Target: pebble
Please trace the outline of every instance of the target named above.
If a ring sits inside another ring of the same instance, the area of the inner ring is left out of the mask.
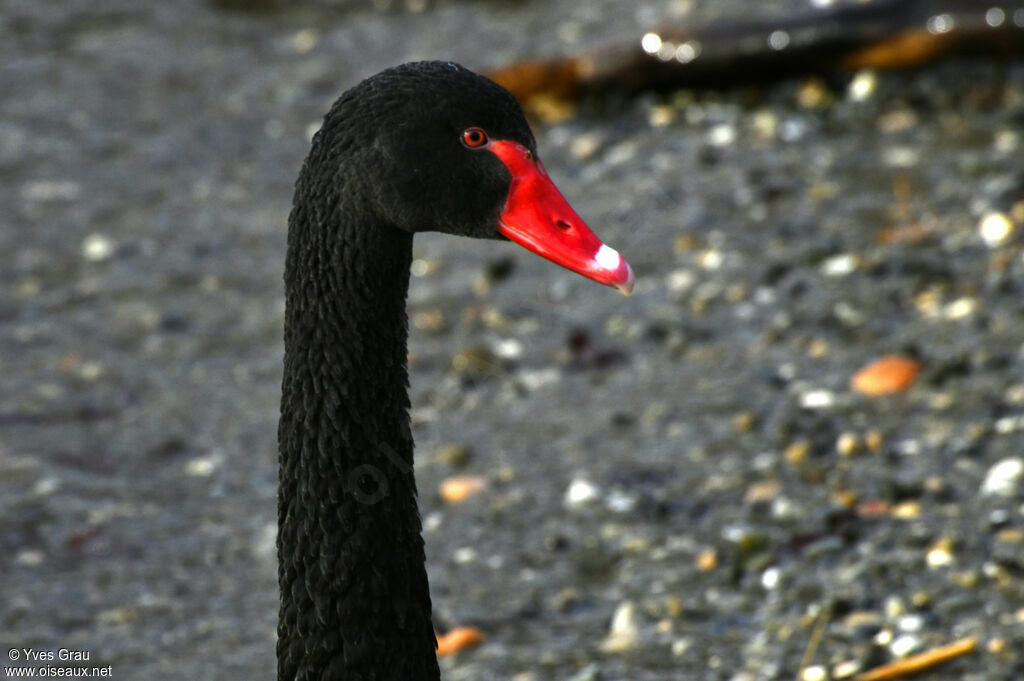
[[[663,127],[669,125],[675,119],[675,111],[674,107],[666,105],[652,107],[648,115],[648,122],[653,127]]]
[[[897,622],[897,626],[903,633],[912,633],[921,631],[924,626],[924,619],[921,615],[915,614],[909,614],[899,618]]]
[[[565,505],[572,507],[578,507],[583,506],[592,502],[599,498],[600,494],[599,488],[588,480],[579,478],[572,481],[566,491],[565,496]]]
[[[837,438],[836,447],[837,452],[842,456],[848,457],[857,453],[860,448],[860,441],[856,434],[849,432],[844,432]]]
[[[859,260],[856,254],[846,253],[831,257],[824,261],[821,266],[821,270],[822,274],[828,277],[841,277],[849,275],[856,271],[859,264]]]
[[[749,504],[766,503],[774,500],[778,495],[780,488],[780,484],[774,480],[769,480],[751,484],[747,489],[744,495],[744,501]]]
[[[832,103],[833,97],[826,85],[822,80],[815,78],[807,81],[801,86],[797,94],[797,99],[798,103],[802,108],[813,109],[820,109]]]
[[[808,409],[827,409],[831,407],[835,404],[835,395],[831,391],[824,389],[817,389],[808,391],[800,395],[800,403],[803,408]]]
[[[981,237],[987,246],[994,247],[1001,245],[1010,239],[1014,231],[1014,224],[1006,214],[1002,213],[989,213],[983,217],[979,224],[978,230]]]
[[[601,649],[606,652],[620,652],[630,649],[635,645],[639,632],[637,609],[633,602],[628,600],[620,603],[617,607],[612,619],[608,635],[601,644]]]
[[[521,370],[517,375],[518,380],[528,392],[534,392],[545,386],[557,383],[560,379],[561,375],[559,369],[552,367],[541,369]]]
[[[786,447],[783,454],[785,460],[792,466],[798,466],[805,461],[810,451],[810,443],[805,440],[799,440]]]
[[[906,130],[915,126],[918,121],[917,115],[913,111],[906,109],[901,109],[890,112],[879,117],[876,123],[880,132],[890,134]]]
[[[860,671],[860,664],[856,661],[843,661],[835,665],[832,670],[832,678],[837,679],[845,679],[853,676]]]
[[[488,483],[486,479],[480,476],[468,475],[454,476],[446,479],[440,484],[439,493],[442,500],[449,504],[455,504],[460,503],[486,489]]]
[[[935,569],[948,566],[954,562],[953,547],[953,542],[947,538],[942,538],[931,547],[928,550],[926,554],[926,562],[929,568]]]
[[[1010,457],[1000,461],[989,469],[980,488],[981,496],[999,496],[1008,497],[1015,496],[1021,485],[1021,481],[1024,476],[1024,458],[1018,457]]]
[[[29,200],[42,202],[57,201],[71,201],[77,199],[81,193],[81,187],[78,183],[70,181],[55,181],[44,180],[29,182],[23,185],[21,192],[23,197]]]
[[[857,73],[850,83],[847,89],[847,95],[850,100],[857,102],[862,102],[870,99],[873,95],[877,87],[877,74],[873,71],[865,70]]]
[[[827,671],[824,666],[818,665],[811,665],[803,669],[800,677],[802,681],[825,681],[828,677]]]
[[[775,589],[780,583],[782,575],[780,568],[774,566],[764,570],[761,576],[761,583],[764,589],[770,591]]]
[[[102,234],[94,233],[86,237],[83,241],[81,247],[82,256],[87,260],[93,262],[99,262],[109,259],[113,254],[115,247],[114,241]]]
[[[598,135],[594,134],[581,134],[574,137],[569,148],[569,152],[572,157],[577,160],[585,160],[591,157],[600,147],[602,141]]]
[[[756,135],[761,139],[768,140],[773,138],[777,134],[778,122],[778,118],[774,112],[766,110],[762,110],[753,114],[750,118],[752,128]]]
[[[703,572],[708,572],[715,569],[718,564],[718,557],[717,552],[713,549],[707,549],[700,552],[697,556],[695,562],[697,569]]]
[[[506,339],[499,339],[494,342],[491,349],[496,356],[503,359],[514,359],[520,357],[524,351],[524,345],[517,339],[511,337]]]
[[[196,477],[207,477],[211,475],[220,462],[220,458],[216,456],[205,456],[195,458],[189,461],[185,466],[185,470],[186,474]]]
[[[961,297],[951,302],[943,308],[943,315],[946,319],[951,320],[963,319],[973,314],[976,310],[978,306],[977,299],[970,297]]]
[[[130,607],[119,607],[106,610],[100,613],[96,620],[103,625],[117,625],[126,624],[138,620],[138,609]]]
[[[903,658],[921,647],[921,642],[919,638],[910,634],[906,634],[897,637],[890,643],[888,647],[893,656],[897,658]]]
[[[299,31],[292,35],[291,40],[291,45],[294,51],[299,54],[304,54],[308,53],[314,49],[319,41],[319,38],[316,32],[307,28]]]
[[[57,478],[51,477],[43,477],[34,484],[32,490],[33,494],[40,496],[45,496],[51,494],[60,488],[60,482]]]
[[[462,650],[478,646],[485,640],[484,634],[478,629],[471,627],[457,627],[444,634],[437,637],[437,656],[442,657],[452,655]]]
[[[876,396],[904,392],[914,383],[921,369],[921,364],[915,359],[901,355],[888,355],[878,359],[859,370],[850,380],[850,385],[853,390],[869,396]]]
[[[610,510],[620,513],[628,513],[634,510],[637,505],[638,500],[634,495],[618,490],[614,490],[607,495],[606,504]]]
[[[917,150],[913,148],[905,146],[894,146],[886,148],[882,152],[882,158],[884,163],[889,166],[895,168],[908,168],[916,166],[919,160],[920,156]]]
[[[730,124],[719,124],[710,129],[707,136],[707,140],[710,145],[717,147],[724,147],[732,145],[735,141],[736,137],[736,128]]]
[[[254,557],[261,559],[276,559],[276,542],[278,530],[278,525],[276,521],[267,523],[256,533],[251,545],[251,549]]]
[[[42,551],[34,549],[25,549],[18,552],[15,558],[15,562],[20,565],[28,567],[34,567],[42,564],[45,559],[45,555]]]

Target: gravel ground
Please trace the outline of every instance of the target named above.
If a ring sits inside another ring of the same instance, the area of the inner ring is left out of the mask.
[[[721,93],[683,93],[588,105],[567,121],[537,127],[541,154],[563,192],[601,237],[627,255],[638,275],[636,294],[627,299],[508,245],[429,235],[419,240],[410,304],[413,415],[431,583],[439,627],[473,625],[488,635],[485,644],[442,661],[446,680],[794,679],[817,621],[824,631],[805,678],[835,678],[969,635],[978,637],[978,651],[923,678],[987,681],[1024,679],[1024,392],[1024,70],[1019,63],[949,62],[914,74],[880,74]],[[167,3],[6,0],[0,10],[0,284],[0,649],[83,650],[117,679],[272,679],[275,619],[275,432],[280,373],[285,226],[292,184],[318,118],[342,89],[388,65],[416,58],[447,58],[478,69],[626,35],[659,21],[735,16],[748,10],[743,2],[450,2],[385,10],[370,2],[267,4],[257,13],[185,0]],[[873,397],[851,388],[851,377],[880,356],[906,355],[922,368],[910,389]],[[483,479],[484,490],[455,505],[438,496],[440,483],[457,474]],[[794,11],[803,0],[778,0],[763,11]]]

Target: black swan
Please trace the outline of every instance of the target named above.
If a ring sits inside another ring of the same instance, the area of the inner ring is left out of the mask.
[[[279,681],[380,680],[423,681],[439,679],[420,520],[417,508],[408,407],[406,298],[414,232],[433,230],[477,238],[508,239],[584,276],[629,292],[634,278],[626,261],[596,238],[559,193],[538,159],[535,140],[517,102],[506,90],[456,64],[422,61],[388,69],[345,92],[327,113],[297,180],[288,233],[283,394],[278,437],[280,470],[278,547],[280,599],[277,653]]]

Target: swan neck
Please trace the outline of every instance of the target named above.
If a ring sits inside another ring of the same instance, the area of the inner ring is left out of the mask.
[[[285,355],[279,440],[280,468],[278,553],[281,596],[278,650],[278,681],[348,679],[421,681],[439,678],[412,459],[413,446],[408,417],[407,326],[405,307],[413,236],[373,220],[366,212],[345,203],[343,190],[324,192],[310,177],[308,162],[296,188],[295,204],[290,219],[286,272]]]

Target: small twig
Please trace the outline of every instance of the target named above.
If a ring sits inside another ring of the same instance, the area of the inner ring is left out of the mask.
[[[830,600],[822,609],[818,614],[806,649],[801,661],[798,672],[797,681],[801,679],[804,671],[810,664],[813,660],[831,618],[832,608],[832,604]]]
[[[880,666],[859,675],[853,681],[888,681],[905,678],[929,669],[974,651],[977,644],[977,638],[972,636],[954,642],[910,657]]]

